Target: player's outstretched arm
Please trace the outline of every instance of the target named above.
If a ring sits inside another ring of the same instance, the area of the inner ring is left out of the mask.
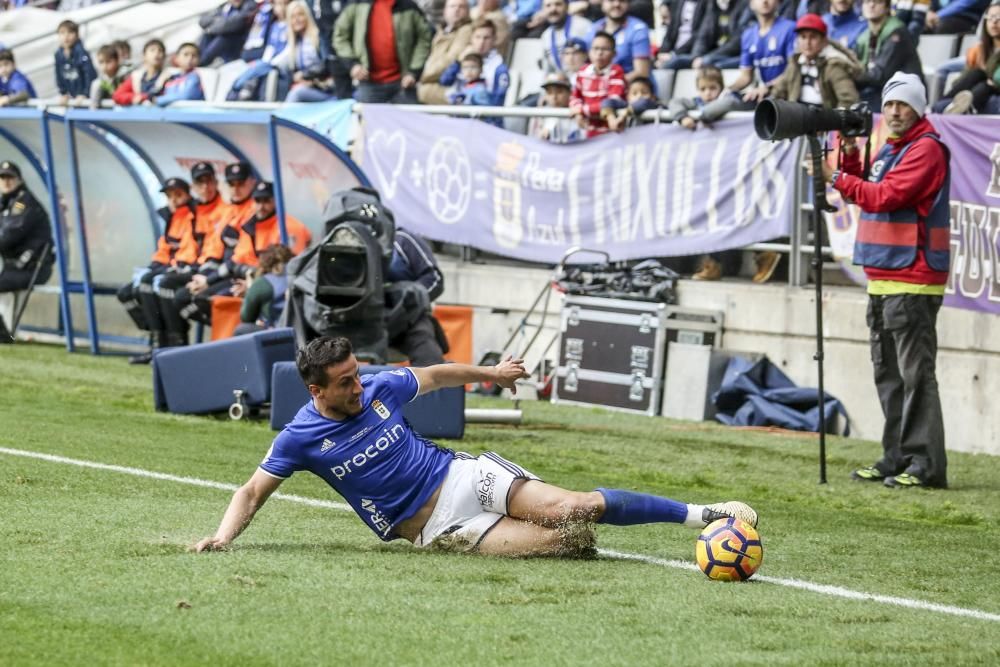
[[[442,364],[419,368],[411,368],[420,385],[419,394],[424,394],[441,388],[461,386],[467,384],[481,382],[492,382],[516,392],[515,384],[516,380],[530,377],[524,366],[524,360],[509,356],[495,366],[476,366],[461,364]]]
[[[215,535],[201,540],[193,547],[196,552],[210,551],[224,548],[242,532],[271,494],[279,487],[283,480],[270,475],[258,468],[250,479],[235,492]]]

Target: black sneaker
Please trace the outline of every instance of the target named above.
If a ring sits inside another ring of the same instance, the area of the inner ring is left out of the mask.
[[[152,351],[148,351],[141,354],[130,356],[128,360],[128,364],[139,365],[146,365],[151,363],[152,357]]]
[[[856,470],[851,473],[851,478],[858,481],[880,482],[886,480],[886,475],[880,471],[877,467],[873,466],[862,468]]]

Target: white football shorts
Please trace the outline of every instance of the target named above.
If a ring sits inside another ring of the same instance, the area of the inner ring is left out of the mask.
[[[514,482],[519,479],[538,480],[537,476],[492,452],[486,452],[477,457],[457,451],[442,485],[435,509],[414,544],[418,547],[433,547],[453,551],[474,551],[493,527],[507,514],[509,493]]]

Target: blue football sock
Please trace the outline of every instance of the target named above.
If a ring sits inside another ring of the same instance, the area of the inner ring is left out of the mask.
[[[688,515],[688,506],[684,503],[663,497],[617,489],[595,489],[604,496],[606,507],[604,514],[597,522],[614,525],[630,525],[661,522],[684,523]]]

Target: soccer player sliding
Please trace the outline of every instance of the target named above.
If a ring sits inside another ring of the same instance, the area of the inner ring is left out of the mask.
[[[529,377],[522,360],[509,357],[493,367],[447,364],[418,368],[400,368],[362,377],[348,339],[324,337],[314,340],[298,352],[296,364],[312,398],[277,437],[253,476],[235,493],[214,536],[203,539],[193,548],[199,552],[223,549],[238,536],[281,483],[297,471],[310,471],[332,486],[383,541],[405,538],[416,546],[503,556],[588,556],[596,553],[592,524],[629,525],[652,523],[676,523],[699,529],[719,519],[733,517],[757,526],[757,513],[745,503],[732,501],[705,505],[687,504],[663,497],[617,489],[600,488],[590,492],[569,491],[544,482],[530,472],[490,451],[476,456],[443,448],[415,434],[403,417],[403,404],[436,389],[489,381],[514,391],[516,380]]]

